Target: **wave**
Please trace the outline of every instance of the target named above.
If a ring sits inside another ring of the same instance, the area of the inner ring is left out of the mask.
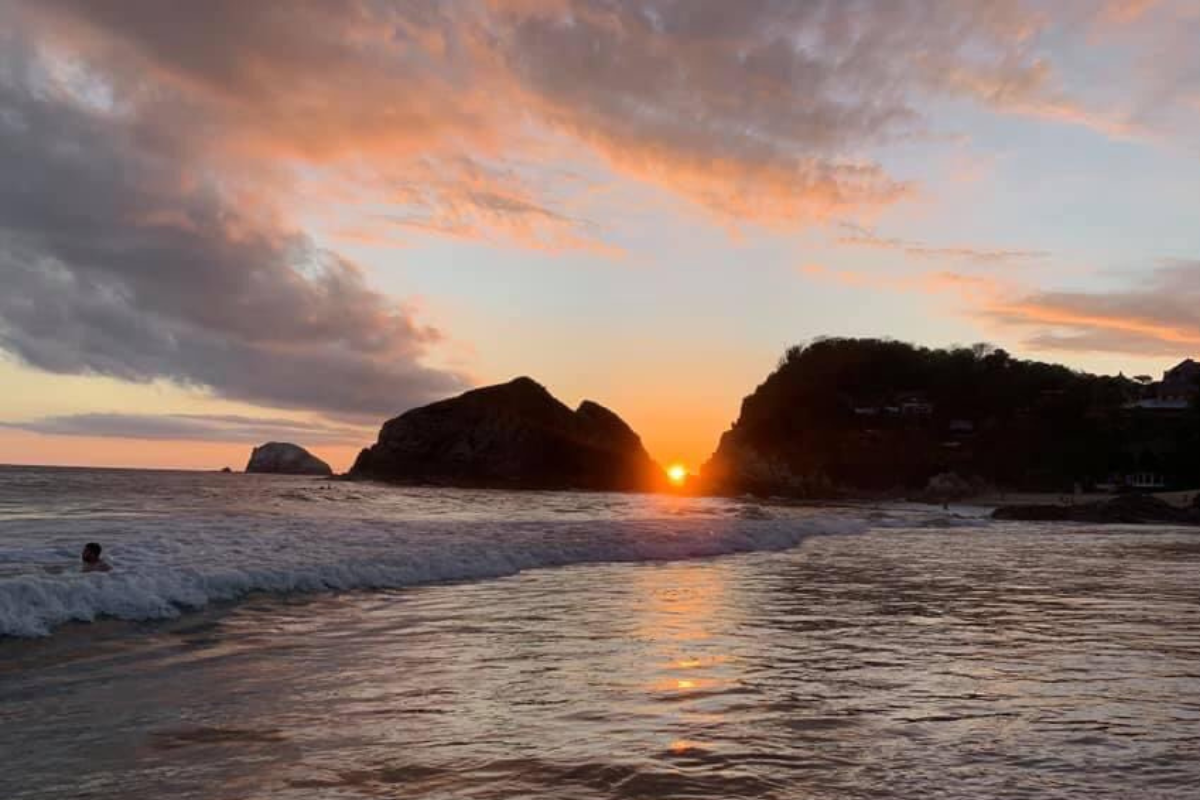
[[[323,524],[237,517],[142,523],[141,530],[114,529],[112,521],[73,525],[70,531],[56,530],[49,542],[33,533],[38,545],[5,554],[8,561],[23,561],[20,573],[0,572],[0,637],[40,637],[68,621],[88,622],[104,616],[134,621],[171,618],[213,602],[234,600],[253,592],[290,593],[392,588],[503,577],[534,569],[603,562],[645,562],[678,560],[793,548],[812,535],[862,532],[866,528],[860,520],[812,515],[799,519],[674,519],[499,522],[400,522],[331,520]],[[114,568],[112,572],[83,574],[50,565],[75,563],[77,543],[90,539],[104,541]]]

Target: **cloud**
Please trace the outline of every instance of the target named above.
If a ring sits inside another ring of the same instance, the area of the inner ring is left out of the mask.
[[[964,246],[933,246],[925,243],[889,237],[882,237],[873,229],[853,223],[843,221],[837,224],[842,233],[836,240],[840,244],[898,251],[912,258],[925,259],[946,259],[972,262],[988,265],[993,265],[1018,261],[1036,261],[1052,255],[1047,251],[1022,249],[999,249]]]
[[[1122,353],[1152,356],[1200,355],[1200,261],[1175,261],[1138,276],[1136,284],[1109,291],[1030,291],[1028,286],[1007,279],[945,271],[930,271],[912,275],[880,274],[808,264],[798,269],[808,279],[862,289],[911,293],[949,298],[960,304],[967,317],[1020,334],[1022,346],[1032,350],[1067,352]]]
[[[516,151],[534,155],[541,142],[523,132],[504,96],[511,94],[504,76],[491,68],[479,15],[464,4],[386,4],[349,0],[283,5],[217,0],[207,4],[53,0],[17,3],[18,17],[44,53],[85,73],[126,112],[155,121],[155,127],[189,162],[221,171],[223,178],[267,185],[272,194],[286,193],[293,206],[353,206],[368,215],[383,202],[423,229],[459,236],[508,238],[520,244],[557,248],[594,245],[594,232],[590,225],[548,208],[554,197],[531,190],[512,156]],[[389,225],[372,225],[372,235],[381,235]]]
[[[532,181],[518,165],[590,158],[620,174],[663,187],[726,221],[792,225],[892,204],[913,190],[869,157],[873,146],[928,133],[919,105],[932,96],[965,97],[1005,113],[1084,114],[1063,92],[1052,64],[1035,47],[1047,18],[1018,1],[901,0],[876,5],[824,0],[788,3],[775,0],[557,0],[545,3],[495,2],[397,3],[345,0],[298,4],[245,3],[235,0],[166,4],[152,0],[21,0],[21,16],[43,46],[82,69],[121,105],[139,114],[156,114],[188,155],[263,173],[285,164],[355,176],[338,186],[364,204],[382,201],[403,206],[402,220],[451,235],[496,236],[553,247],[592,246],[603,234],[583,216],[560,210],[562,182],[542,174]]]
[[[56,436],[100,437],[142,440],[195,441],[258,444],[268,441],[290,441],[309,445],[324,444],[358,444],[371,439],[362,429],[274,418],[261,418],[236,415],[87,413],[71,415],[52,416],[21,422],[0,423],[0,427]]]
[[[1064,121],[1073,118],[1119,140],[1135,138],[1173,147],[1183,146],[1191,149],[1199,116],[1193,101],[1200,93],[1200,50],[1195,46],[1200,37],[1200,7],[1192,0],[1059,0],[1043,7],[1054,23],[1057,43],[1061,51],[1060,63],[1075,51],[1075,62],[1061,70],[1080,96],[1066,99],[1059,111]]]
[[[1019,0],[902,0],[876,4],[831,0],[604,0],[399,2],[340,0],[308,3],[130,0],[0,0],[0,346],[37,367],[59,373],[96,373],[139,382],[165,378],[264,406],[313,410],[347,418],[378,417],[462,388],[465,377],[426,365],[444,335],[369,286],[354,263],[317,245],[295,220],[328,213],[356,240],[391,241],[425,232],[551,248],[608,248],[606,231],[588,213],[589,190],[616,174],[666,190],[728,225],[759,224],[788,229],[815,221],[852,218],[899,201],[916,189],[872,157],[881,144],[935,138],[924,105],[949,96],[996,111],[1121,128],[1070,93],[1061,66],[1042,49],[1049,32],[1069,37],[1055,4],[1043,10]],[[991,250],[884,239],[869,231],[853,244],[899,248],[911,257],[989,262],[1037,259],[1037,251]],[[1168,98],[1189,81],[1195,51],[1180,24]],[[1149,8],[1105,6],[1141,25],[1166,13],[1166,1]]]
[[[420,360],[441,335],[367,286],[358,268],[338,255],[315,247],[308,237],[286,225],[260,198],[230,196],[219,177],[190,162],[156,119],[91,106],[75,86],[64,85],[38,62],[5,49],[0,71],[0,277],[0,346],[36,367],[58,373],[95,373],[138,382],[162,378],[208,388],[223,396],[276,407],[311,409],[337,415],[378,417],[429,400],[463,386],[463,377],[423,366]]]
[[[808,264],[798,269],[808,279],[860,289],[911,293],[949,298],[960,304],[962,312],[971,318],[1021,335],[1021,345],[1031,350],[1066,352],[1114,353],[1170,357],[1200,355],[1200,261],[1174,261],[1138,276],[1136,284],[1109,291],[1035,291],[1010,280],[945,271],[933,271],[910,275],[880,274]]]
[[[867,87],[857,69],[843,65],[857,57],[866,67],[867,41],[832,42],[836,29],[851,22],[833,7],[812,3],[812,9],[749,1],[734,8],[723,3],[577,3],[564,13],[503,18],[502,58],[513,74],[522,107],[533,109],[548,125],[587,146],[619,173],[658,184],[687,197],[723,219],[771,223],[822,218],[838,211],[888,204],[910,190],[860,154],[862,148],[908,131],[919,125],[919,116],[886,81]],[[795,45],[802,35],[811,40],[808,48]]]
[[[1026,331],[1026,345],[1045,350],[1122,353],[1168,356],[1200,353],[1200,261],[1168,263],[1139,278],[1139,284],[1108,292],[1050,291],[1028,294],[1015,300],[995,303],[984,312],[986,317],[1001,324]]]

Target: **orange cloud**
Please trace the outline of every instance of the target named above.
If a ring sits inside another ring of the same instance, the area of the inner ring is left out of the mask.
[[[964,95],[1002,112],[1033,113],[1095,124],[1057,89],[1051,63],[1031,51],[1036,34],[1049,23],[1014,0],[968,3],[937,0],[863,8],[831,0],[802,4],[700,0],[679,5],[640,0],[617,4],[580,0],[467,4],[379,4],[345,0],[308,4],[248,3],[225,0],[169,6],[150,0],[117,3],[53,0],[19,3],[23,22],[58,61],[78,63],[121,112],[157,120],[151,135],[173,139],[198,167],[220,170],[229,182],[268,181],[280,189],[296,181],[295,167],[333,171],[357,180],[356,201],[396,204],[399,223],[453,236],[494,237],[556,249],[595,246],[604,233],[579,215],[565,212],[554,176],[530,180],[513,162],[543,163],[546,154],[595,157],[619,174],[661,186],[727,221],[786,226],[894,203],[912,190],[868,157],[872,145],[926,132],[916,101],[930,94]],[[329,190],[300,198],[319,201]]]
[[[989,309],[989,313],[1014,324],[1026,326],[1049,326],[1096,333],[1128,333],[1137,335],[1141,339],[1157,340],[1166,345],[1200,345],[1200,330],[1159,322],[1152,319],[1076,311],[1065,305],[1060,306],[1044,299],[1032,298],[1023,302],[997,305]]]
[[[1200,262],[1169,262],[1128,287],[1104,292],[1041,292],[994,304],[984,314],[998,323],[1026,331],[1028,344],[1041,349],[1167,355],[1200,351]]]
[[[903,276],[834,269],[817,264],[803,265],[799,271],[808,278],[863,289],[951,296],[963,304],[963,311],[974,319],[1022,334],[1022,344],[1031,350],[1137,354],[1171,356],[1200,352],[1200,262],[1172,262],[1160,267],[1130,287],[1103,292],[1033,291],[1012,280],[942,271]]]

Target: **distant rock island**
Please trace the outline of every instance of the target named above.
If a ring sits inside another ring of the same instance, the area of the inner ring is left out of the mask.
[[[1013,358],[1006,351],[985,345],[934,350],[892,340],[828,338],[790,349],[772,374],[743,401],[739,416],[701,472],[707,491],[815,498],[846,496],[932,496],[953,485],[1073,494],[1078,491],[1157,491],[1200,485],[1200,366],[1190,359],[1167,371],[1163,380],[1090,375],[1058,365]]]
[[[648,490],[663,486],[663,472],[644,449],[640,437],[615,413],[596,403],[586,400],[574,411],[551,395],[542,385],[525,376],[506,383],[469,391],[464,394],[409,411],[383,424],[377,443],[361,452],[350,472],[350,477],[405,483],[452,486],[531,489]]]
[[[279,442],[269,442],[253,449],[245,471],[249,473],[259,473],[326,476],[332,475],[332,469],[327,463],[313,455],[302,447],[291,443]]]

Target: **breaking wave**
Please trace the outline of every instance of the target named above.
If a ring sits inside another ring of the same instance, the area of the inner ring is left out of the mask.
[[[603,562],[653,562],[793,548],[812,535],[860,532],[863,522],[834,515],[772,520],[767,514],[748,514],[749,518],[618,519],[506,521],[444,521],[326,520],[236,516],[126,521],[107,519],[43,521],[23,526],[18,539],[0,526],[0,636],[32,637],[49,635],[59,624],[107,617],[135,620],[170,618],[216,601],[230,601],[253,592],[289,593],[391,588],[502,577],[533,569]],[[104,542],[113,572],[82,574],[74,570],[80,543],[93,539]]]

